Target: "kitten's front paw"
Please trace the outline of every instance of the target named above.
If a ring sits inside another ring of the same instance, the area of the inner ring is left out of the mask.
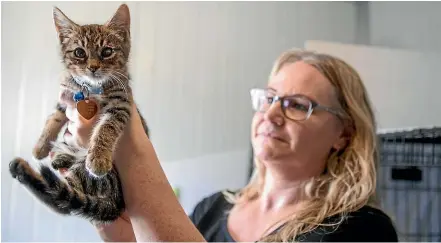
[[[19,181],[21,182],[24,180],[24,176],[26,172],[26,169],[31,169],[29,165],[26,161],[21,158],[16,158],[9,163],[9,170],[13,178],[15,178]]]
[[[38,142],[34,148],[33,149],[32,153],[33,155],[36,159],[41,160],[47,157],[48,156],[51,149],[51,145],[47,143]]]
[[[108,152],[103,151],[97,152],[97,150],[91,149],[86,159],[86,168],[90,174],[91,174],[96,177],[102,177],[106,175],[111,170],[113,165],[112,162],[112,154]]]

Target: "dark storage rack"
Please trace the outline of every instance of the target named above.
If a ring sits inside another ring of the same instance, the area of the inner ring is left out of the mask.
[[[382,207],[394,221],[399,234],[400,241],[414,241],[437,242],[441,241],[441,127],[434,127],[387,133],[378,135],[380,148],[380,160],[378,174],[378,193],[380,202]]]

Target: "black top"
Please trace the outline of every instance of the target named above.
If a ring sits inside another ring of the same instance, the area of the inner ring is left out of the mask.
[[[350,213],[347,218],[337,229],[327,229],[323,226],[318,227],[314,231],[298,236],[297,241],[309,242],[332,241],[374,242],[397,242],[398,238],[393,224],[388,216],[379,210],[368,206],[365,206],[357,211]],[[222,192],[218,192],[205,198],[198,203],[190,217],[193,222],[204,237],[207,242],[233,242],[235,241],[229,233],[227,227],[227,211],[231,209],[233,205],[227,202]],[[332,217],[325,220],[327,222],[335,221],[336,217]]]

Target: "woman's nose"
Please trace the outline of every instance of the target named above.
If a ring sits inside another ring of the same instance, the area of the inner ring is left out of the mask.
[[[280,126],[284,124],[284,118],[285,120],[282,110],[281,103],[279,102],[273,102],[265,112],[264,115],[264,119],[276,124],[276,125]]]

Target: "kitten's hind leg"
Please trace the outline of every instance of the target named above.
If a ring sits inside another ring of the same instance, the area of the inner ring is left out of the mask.
[[[52,167],[56,170],[61,169],[70,169],[78,160],[79,159],[85,158],[85,157],[87,153],[87,149],[77,147],[68,145],[66,142],[55,142],[51,151],[53,154],[51,157],[51,163]]]
[[[72,183],[67,183],[72,178],[66,177],[66,181],[57,176],[50,168],[44,165],[40,166],[40,174],[36,173],[29,165],[27,162],[22,159],[16,159],[10,163],[10,170],[13,177],[19,180],[24,185],[31,190],[34,195],[55,211],[62,214],[71,214],[72,211],[82,207],[88,200],[83,194],[78,192],[82,190],[80,188],[73,188],[70,184],[75,185]]]
[[[55,154],[51,162],[52,167],[56,170],[61,169],[69,169],[74,163],[76,159],[74,156],[66,153],[55,153]]]
[[[41,174],[44,179],[52,190],[50,193],[57,205],[62,208],[68,208],[71,212],[72,215],[77,215],[83,218],[88,219],[94,222],[112,222],[120,216],[124,207],[124,203],[120,183],[117,183],[117,177],[111,184],[109,178],[101,178],[99,179],[90,177],[81,165],[76,167],[77,168],[72,167],[65,181],[60,180],[55,174],[54,172],[47,167],[42,167]],[[99,189],[104,189],[108,191],[108,193],[104,194],[99,193]],[[116,175],[111,171],[112,176]],[[113,198],[117,195],[117,199]]]
[[[67,182],[71,179],[68,177],[66,177],[66,181],[60,179],[49,167],[43,166],[40,170],[41,175],[48,185],[48,192],[53,201],[60,209],[65,210],[72,212],[72,210],[77,208],[79,203],[76,202],[73,198],[77,199],[79,197],[76,197],[77,193],[76,189],[72,186],[73,184]]]
[[[49,187],[47,183],[44,178],[33,169],[26,161],[21,158],[17,158],[10,162],[9,167],[10,172],[13,178],[17,179],[18,181],[31,191],[31,193],[44,203],[55,211],[61,214],[69,214],[71,210],[62,209],[55,205],[51,195],[49,193]]]
[[[89,175],[85,172],[83,167],[77,167],[72,170],[72,179],[83,185],[84,190],[80,191],[83,195],[79,194],[76,196],[81,196],[82,200],[75,200],[82,203],[81,207],[73,208],[72,210],[72,214],[80,216],[89,220],[94,223],[105,224],[114,221],[121,215],[125,208],[125,204],[121,184],[116,169],[112,169],[107,175],[101,178],[96,178]],[[70,182],[73,184],[74,181]]]

